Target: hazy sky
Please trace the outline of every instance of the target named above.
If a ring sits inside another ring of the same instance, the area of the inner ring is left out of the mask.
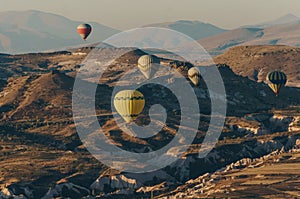
[[[32,9],[44,11],[62,15],[74,20],[87,21],[93,21],[116,28],[123,30],[133,28],[152,23],[180,20],[180,19],[191,20],[198,20],[216,25],[223,28],[229,29],[244,25],[255,24],[275,19],[284,15],[290,13],[300,16],[300,0],[0,0],[0,11],[15,10],[25,10]]]

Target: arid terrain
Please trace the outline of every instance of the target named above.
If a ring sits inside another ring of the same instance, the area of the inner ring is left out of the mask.
[[[109,168],[93,157],[79,139],[73,119],[72,106],[73,85],[78,71],[87,55],[94,48],[88,47],[50,53],[38,53],[11,55],[0,53],[0,198],[150,198],[152,194],[156,198],[294,198],[300,197],[300,76],[299,69],[300,47],[276,46],[242,46],[234,47],[214,58],[225,85],[227,102],[226,120],[220,137],[214,149],[204,158],[198,158],[199,151],[211,119],[210,96],[205,82],[201,79],[199,87],[194,87],[201,111],[200,124],[192,145],[178,161],[160,170],[144,174],[137,174],[121,172]],[[96,113],[105,135],[124,150],[139,152],[155,150],[163,146],[173,138],[180,123],[180,108],[176,99],[169,90],[153,85],[143,86],[145,98],[156,99],[152,102],[145,105],[146,109],[136,123],[147,121],[150,106],[158,103],[166,107],[168,115],[166,126],[156,135],[148,139],[144,139],[128,135],[118,127],[111,111],[111,97],[115,83],[130,69],[137,67],[137,60],[144,52],[133,48],[130,52],[115,60],[104,74],[98,85],[96,95]],[[277,98],[265,82],[266,73],[277,69],[284,71],[288,78],[287,86],[283,88]],[[187,77],[187,70],[192,66],[187,63],[160,59]],[[92,78],[82,80],[89,84],[94,84]],[[107,56],[117,49],[107,48]],[[133,76],[131,81],[140,81]]]
[[[214,60],[217,63],[221,63],[229,65],[236,74],[247,77],[252,80],[259,82],[265,81],[266,74],[273,70],[281,70],[285,72],[288,76],[288,80],[287,85],[291,87],[300,87],[299,82],[300,73],[299,69],[300,59],[299,48],[286,46],[273,46],[269,45],[263,46],[259,45],[257,46],[242,46],[234,47],[227,51],[223,54],[215,57]]]

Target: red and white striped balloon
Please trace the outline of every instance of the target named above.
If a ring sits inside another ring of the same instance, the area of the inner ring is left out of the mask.
[[[77,28],[78,35],[79,34],[82,38],[83,40],[87,40],[86,39],[89,35],[91,33],[92,29],[91,25],[87,24],[80,24]]]

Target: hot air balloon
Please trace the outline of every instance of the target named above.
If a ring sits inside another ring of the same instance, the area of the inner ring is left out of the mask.
[[[275,71],[268,73],[266,77],[267,82],[270,88],[272,89],[276,96],[278,96],[279,93],[281,88],[285,85],[287,81],[287,77],[286,76],[283,72],[278,71]]]
[[[196,86],[198,86],[200,78],[200,72],[198,68],[197,67],[193,67],[189,69],[188,72],[188,76],[192,83]]]
[[[117,93],[114,98],[114,105],[118,113],[122,116],[124,120],[128,123],[136,119],[138,115],[142,112],[145,104],[145,100],[143,94],[140,92],[136,90],[124,90]]]
[[[89,35],[91,33],[92,29],[91,25],[87,24],[80,24],[77,28],[78,35],[79,34],[82,38],[83,40],[87,40],[86,39]]]
[[[160,63],[159,59],[153,56],[149,55],[142,55],[138,60],[138,67],[142,73],[146,78],[146,79],[150,79],[153,73],[157,70],[158,64],[160,64]]]

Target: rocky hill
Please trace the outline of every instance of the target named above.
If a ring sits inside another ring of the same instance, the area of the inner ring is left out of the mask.
[[[287,85],[289,86],[300,87],[299,81],[300,79],[300,72],[299,68],[300,62],[300,48],[287,46],[262,46],[244,46],[234,47],[230,49],[223,54],[214,58],[215,63],[223,64],[227,64],[236,74],[247,77],[252,80],[259,82],[265,81],[265,78],[268,72],[275,70],[279,70],[284,72],[287,76],[288,80]]]
[[[271,164],[274,156],[280,163],[289,165],[297,161],[298,155],[296,150],[299,145],[300,117],[300,89],[295,87],[285,87],[277,98],[265,83],[251,80],[246,74],[240,74],[231,62],[227,65],[222,62],[217,66],[224,81],[227,97],[227,118],[221,135],[215,148],[204,158],[197,157],[210,120],[210,96],[205,83],[202,79],[199,87],[194,89],[200,105],[201,115],[197,136],[189,150],[176,162],[160,170],[144,174],[136,174],[121,172],[109,169],[93,157],[82,144],[77,134],[72,115],[72,89],[75,75],[83,60],[91,49],[83,48],[68,52],[44,53],[17,55],[2,55],[0,68],[4,71],[0,96],[0,155],[0,197],[5,198],[15,197],[32,198],[77,197],[120,198],[135,198],[150,197],[151,193],[162,198],[175,195],[179,198],[219,196],[224,192],[250,197],[248,190],[256,177],[252,173],[257,171],[241,170]],[[180,122],[180,113],[177,101],[168,90],[158,86],[148,85],[142,88],[146,98],[156,99],[151,103],[145,105],[147,110],[154,104],[162,104],[168,110],[167,126],[158,134],[148,139],[134,137],[124,132],[116,125],[111,108],[111,97],[114,84],[129,69],[136,68],[136,59],[145,52],[133,48],[132,51],[115,60],[105,72],[96,92],[96,113],[106,136],[123,149],[137,153],[155,150],[163,146],[173,138]],[[295,181],[284,179],[299,171],[294,171],[278,177],[278,182],[289,183],[290,188],[283,193],[291,194],[297,190]],[[174,60],[170,66],[185,76],[190,65]],[[136,122],[147,121],[148,114],[146,110]],[[240,178],[247,186],[244,192],[238,185]],[[93,79],[83,79],[84,84],[95,84]],[[294,58],[295,51],[287,50],[286,54]],[[106,48],[108,55],[114,52],[113,48]],[[268,183],[269,176],[259,177]],[[133,75],[129,81],[140,81]],[[270,64],[267,69],[276,69],[275,65]],[[219,193],[211,187],[218,187]],[[290,67],[290,72],[296,68]],[[272,185],[270,189],[277,188]]]

